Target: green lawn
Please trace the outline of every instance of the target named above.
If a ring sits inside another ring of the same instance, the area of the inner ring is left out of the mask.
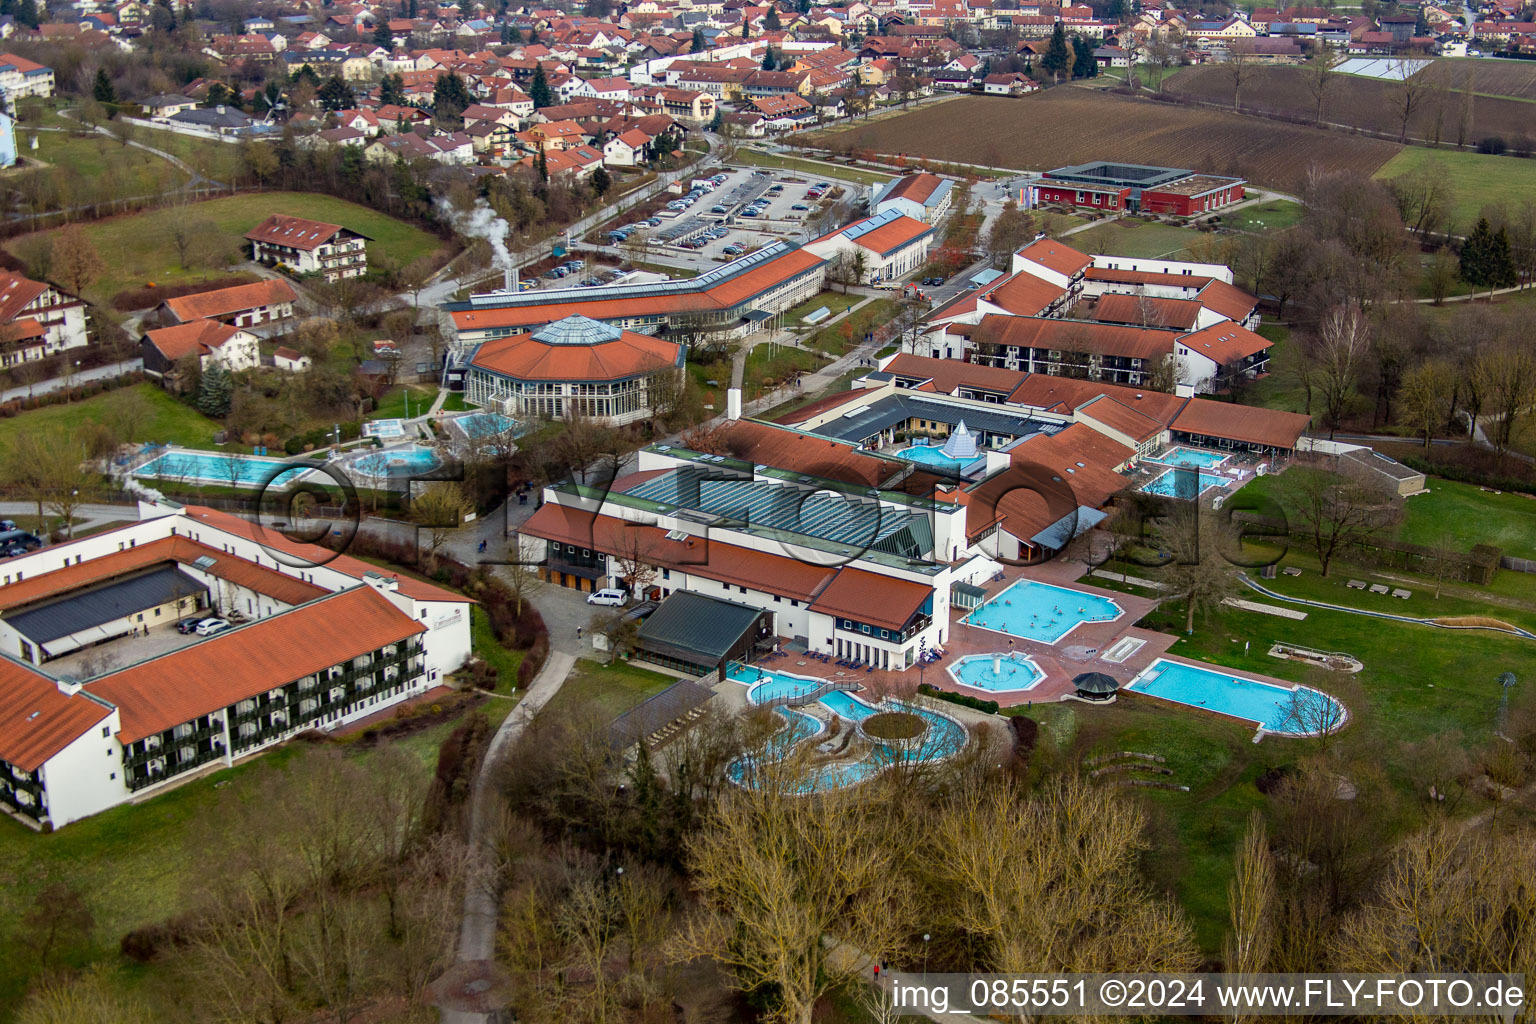
[[[1410,543],[1432,547],[1440,545],[1442,537],[1448,537],[1452,547],[1465,552],[1480,543],[1495,545],[1514,556],[1536,558],[1536,498],[1519,494],[1485,492],[1476,485],[1429,477],[1429,493],[1405,498],[1403,521],[1397,531],[1397,538]],[[1272,497],[1284,486],[1284,477],[1269,476],[1253,480],[1242,489],[1245,497]]]
[[[1430,165],[1435,166],[1436,174],[1449,180],[1454,189],[1453,224],[1458,231],[1470,230],[1482,206],[1503,199],[1536,194],[1536,162],[1520,158],[1447,150],[1433,150],[1425,147],[1408,146],[1386,163],[1374,176],[1379,179],[1391,178]]]
[[[1209,236],[1193,229],[1142,221],[1137,219],[1122,219],[1086,229],[1067,237],[1066,241],[1079,251],[1100,254],[1140,258],[1174,257],[1195,242]]]
[[[610,720],[617,717],[651,696],[676,682],[676,678],[627,662],[603,665],[595,661],[581,660],[548,706],[567,714],[580,709],[594,709]]]
[[[818,349],[833,355],[843,355],[849,347],[861,343],[866,332],[870,332],[891,320],[898,312],[900,304],[892,299],[875,299],[848,316],[842,321],[824,328],[802,342],[808,347]],[[855,302],[860,301],[860,297],[852,296]]]
[[[1300,204],[1284,200],[1276,200],[1270,202],[1244,208],[1222,216],[1222,226],[1249,232],[1260,233],[1286,229],[1300,222],[1304,212]]]
[[[866,185],[883,184],[893,178],[892,174],[812,160],[768,154],[740,148],[733,159],[733,163],[788,170],[809,176],[814,179],[835,178],[847,181],[855,181]]]
[[[479,605],[471,606],[471,625],[472,647],[475,653],[498,671],[497,693],[509,693],[515,684],[517,671],[525,655],[523,651],[508,650],[497,641],[488,616]]]
[[[238,259],[246,247],[242,236],[271,214],[285,214],[345,225],[370,237],[369,253],[372,261],[384,256],[403,264],[434,253],[442,246],[440,240],[426,232],[368,208],[329,196],[307,193],[264,192],[225,197],[195,204],[182,213],[158,210],[87,224],[84,229],[106,262],[107,271],[99,281],[84,290],[86,299],[102,304],[123,289],[154,284],[182,283],[221,275],[223,264],[211,269],[183,269],[167,226],[173,215],[210,223],[216,231],[226,259]],[[35,234],[18,236],[5,244],[12,253],[24,253]]]
[[[1305,395],[1296,384],[1295,362],[1301,355],[1290,341],[1290,328],[1280,323],[1266,322],[1260,325],[1256,332],[1274,343],[1270,350],[1269,373],[1249,385],[1243,397],[1243,403],[1268,408],[1293,412],[1305,412]]]
[[[1491,737],[1496,699],[1494,680],[1506,668],[1520,673],[1536,659],[1536,644],[1524,639],[1484,631],[1462,632],[1310,608],[1302,621],[1228,608],[1210,619],[1197,617],[1193,636],[1183,637],[1183,608],[1175,603],[1154,612],[1138,625],[1179,635],[1169,654],[1298,682],[1318,683],[1301,664],[1273,658],[1266,653],[1275,641],[1352,654],[1365,664],[1345,696],[1356,719],[1338,742],[1366,752],[1407,805],[1412,754],[1404,745],[1457,729],[1469,747],[1486,743]],[[1173,773],[1166,781],[1189,786],[1191,792],[1139,791],[1154,818],[1152,854],[1145,859],[1157,883],[1172,888],[1191,915],[1204,949],[1215,954],[1227,924],[1226,888],[1233,849],[1251,809],[1268,807],[1252,783],[1263,770],[1294,761],[1309,749],[1309,741],[1272,737],[1253,745],[1251,730],[1142,700],[1126,700],[1108,708],[1045,707],[1027,710],[1075,753],[1127,750],[1163,755]],[[1342,582],[1372,574],[1337,565],[1334,579],[1323,580],[1309,556],[1294,548],[1284,564],[1303,567],[1304,576],[1265,582],[1273,590],[1361,607],[1384,603],[1383,609],[1411,615],[1461,614],[1471,610],[1526,621],[1531,615],[1448,595],[1437,602],[1423,586],[1410,586],[1416,596],[1409,602],[1347,590]],[[1095,585],[1144,593],[1096,576]],[[1485,805],[1468,799],[1457,811],[1471,814]]]
[[[145,424],[134,441],[168,442],[191,447],[207,449],[213,447],[213,434],[221,428],[219,424],[172,397],[153,384],[142,383],[75,403],[49,406],[26,412],[12,418],[0,419],[0,448],[5,447],[18,432],[58,427],[75,430],[85,423],[102,419],[106,408],[116,395],[126,393],[142,404],[145,410]]]
[[[810,351],[780,346],[772,348],[765,343],[753,349],[747,356],[744,371],[744,381],[745,399],[750,400],[762,394],[765,390],[764,379],[770,379],[780,382],[790,379],[797,373],[810,373],[825,365],[829,360]]]
[[[804,317],[824,307],[830,311],[830,315],[834,317],[858,302],[862,300],[863,296],[827,290],[805,301],[783,314],[783,322],[786,327],[802,326]]]
[[[381,399],[378,407],[368,418],[406,418],[408,412],[411,417],[420,416],[430,408],[438,389],[431,385],[405,385],[386,393]],[[407,410],[406,398],[408,394],[411,401]]]

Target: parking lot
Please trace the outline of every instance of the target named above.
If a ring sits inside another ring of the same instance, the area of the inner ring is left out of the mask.
[[[823,200],[835,195],[834,189],[844,187],[830,181],[808,178],[792,173],[730,168],[716,174],[708,185],[702,185],[670,202],[667,208],[650,217],[610,231],[608,243],[623,246],[636,231],[646,232],[648,253],[705,267],[727,261],[752,252],[777,238],[803,242],[810,236],[807,222]]]

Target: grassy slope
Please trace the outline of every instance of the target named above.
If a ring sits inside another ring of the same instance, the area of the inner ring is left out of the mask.
[[[1284,200],[1277,200],[1241,209],[1231,213],[1222,215],[1223,226],[1251,232],[1261,233],[1286,229],[1300,222],[1304,212],[1300,204]]]
[[[145,424],[136,440],[174,443],[191,447],[209,448],[220,425],[180,402],[152,384],[141,383],[125,390],[147,409]],[[87,422],[100,419],[106,406],[113,398],[111,393],[76,403],[50,406],[30,411],[18,417],[0,420],[0,448],[4,448],[12,438],[22,431],[40,430],[56,426],[74,429]]]
[[[1437,174],[1447,177],[1454,189],[1453,221],[1459,231],[1471,227],[1482,206],[1503,199],[1511,199],[1536,193],[1536,162],[1511,157],[1417,147],[1406,147],[1375,174],[1378,179],[1390,178],[1416,170],[1426,165],[1438,165]]]
[[[422,230],[362,206],[332,197],[307,193],[272,192],[224,197],[197,204],[180,216],[212,223],[232,249],[243,244],[243,235],[271,214],[286,214],[341,224],[370,236],[370,260],[385,256],[402,264],[437,251],[440,241]],[[125,288],[190,281],[218,275],[221,271],[183,270],[167,230],[168,211],[150,211],[142,214],[111,219],[84,226],[108,266],[105,276],[85,291],[86,297],[100,303]],[[25,234],[5,243],[11,252],[25,251],[26,240],[35,236]]]
[[[614,718],[675,682],[677,678],[626,662],[603,665],[593,661],[578,661],[576,672],[569,676],[549,705],[551,709],[559,708],[564,713],[591,708],[610,719]]]

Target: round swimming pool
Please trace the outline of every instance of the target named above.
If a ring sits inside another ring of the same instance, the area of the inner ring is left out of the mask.
[[[441,464],[439,457],[429,448],[417,445],[381,450],[349,459],[347,465],[352,469],[363,475],[375,478],[406,479],[430,472]]]

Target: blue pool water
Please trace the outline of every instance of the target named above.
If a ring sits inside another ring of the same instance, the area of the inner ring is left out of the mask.
[[[998,656],[998,668],[994,672],[993,663],[994,655],[984,654],[964,657],[946,669],[956,681],[972,688],[992,692],[1012,692],[1029,690],[1038,684],[1044,674],[1031,660],[1016,654],[1003,654]]]
[[[984,458],[969,460],[958,460],[945,455],[941,446],[931,445],[916,445],[897,451],[895,456],[908,460],[955,472],[962,472],[966,469],[984,461]]]
[[[478,412],[455,418],[453,422],[471,439],[480,438],[516,429],[519,425],[518,421],[511,417],[491,412]]]
[[[1183,447],[1178,447],[1150,461],[1168,465],[1204,469],[1211,469],[1224,463],[1230,456],[1219,452]]]
[[[829,762],[811,767],[798,784],[798,792],[813,792],[860,784],[893,764],[938,760],[951,756],[965,745],[968,735],[964,727],[947,715],[901,701],[886,700],[878,708],[844,691],[831,691],[816,701],[829,711],[851,721],[861,721],[882,710],[901,710],[919,715],[928,725],[921,744],[915,751],[874,741],[860,760]],[[728,777],[739,784],[752,785],[759,769],[778,762],[796,745],[820,735],[825,727],[816,717],[794,708],[776,707],[773,712],[785,720],[785,727],[774,734],[761,754],[741,757],[726,768]],[[770,673],[737,665],[732,667],[728,677],[749,686],[748,701],[757,705],[782,696],[795,696],[810,692],[826,681],[784,673]]]
[[[371,420],[363,426],[363,436],[377,437],[383,439],[396,439],[404,436],[405,432],[404,420],[397,418]]]
[[[1161,496],[1185,498],[1194,498],[1215,487],[1225,487],[1228,482],[1226,478],[1185,469],[1169,469],[1138,489],[1143,492]],[[1198,476],[1198,490],[1196,482]]]
[[[1317,690],[1298,686],[1295,690],[1217,670],[1159,659],[1150,665],[1126,688],[1192,707],[1200,707],[1258,723],[1269,732],[1291,735],[1304,734],[1323,724],[1330,731],[1343,723],[1344,710],[1337,700]]]
[[[349,463],[352,469],[369,476],[403,479],[429,472],[440,464],[440,460],[431,449],[415,445],[407,447],[383,450],[353,458]]]
[[[1108,598],[1072,589],[1021,579],[968,615],[964,621],[968,624],[1047,644],[1055,644],[1082,622],[1113,621],[1123,613],[1119,605]]]
[[[266,483],[284,467],[293,467],[295,472],[278,477],[280,483],[290,482],[312,467],[280,460],[211,453],[176,451],[161,455],[140,467],[134,474],[139,477],[208,482],[230,485],[233,479],[236,486],[254,486]]]

